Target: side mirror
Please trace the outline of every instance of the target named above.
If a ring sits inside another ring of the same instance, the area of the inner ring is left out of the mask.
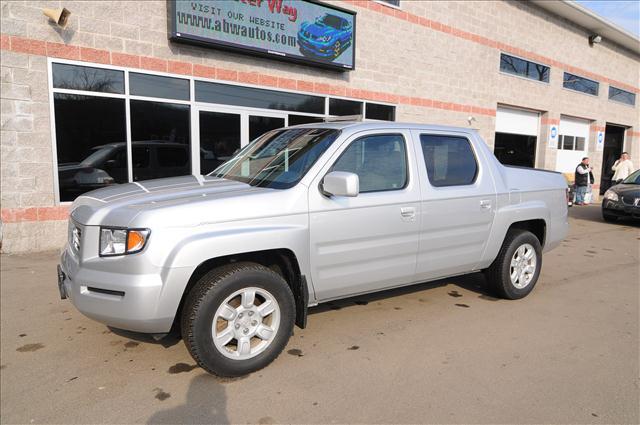
[[[357,174],[339,171],[333,171],[324,176],[322,187],[325,193],[335,196],[339,196],[356,197],[359,193],[359,178]]]

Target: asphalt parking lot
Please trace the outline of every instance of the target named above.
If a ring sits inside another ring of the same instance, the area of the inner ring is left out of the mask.
[[[1,257],[0,307],[1,311],[0,391],[1,423],[419,423],[639,423],[639,273],[640,227],[629,223],[607,224],[601,221],[598,206],[571,208],[571,233],[559,248],[546,255],[539,285],[528,298],[518,301],[496,300],[482,290],[482,275],[471,275],[358,298],[312,309],[307,330],[296,330],[283,354],[268,368],[242,379],[224,380],[209,375],[196,367],[182,342],[176,336],[157,342],[145,336],[113,330],[80,315],[68,301],[59,300],[56,285],[56,253]]]

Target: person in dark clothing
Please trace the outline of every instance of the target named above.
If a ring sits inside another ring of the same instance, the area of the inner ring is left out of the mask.
[[[592,173],[592,169],[589,165],[589,157],[584,157],[581,162],[576,168],[575,173],[576,199],[575,205],[586,205],[585,200],[585,196],[588,192],[589,186],[594,183],[595,179]]]

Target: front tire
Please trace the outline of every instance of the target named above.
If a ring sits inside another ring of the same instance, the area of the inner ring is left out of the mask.
[[[608,213],[603,210],[602,212],[602,216],[604,221],[610,223],[614,223],[618,221],[618,217],[615,215]]]
[[[529,231],[517,229],[510,229],[507,234],[497,257],[485,273],[486,278],[490,287],[499,297],[513,300],[525,297],[532,291],[538,279],[542,264],[542,251],[540,242],[536,236]]]
[[[295,316],[295,303],[291,289],[282,277],[266,267],[253,263],[234,263],[212,270],[200,279],[187,296],[181,319],[183,339],[190,353],[199,366],[211,373],[225,377],[235,377],[245,375],[263,368],[277,358],[286,345],[292,332]]]

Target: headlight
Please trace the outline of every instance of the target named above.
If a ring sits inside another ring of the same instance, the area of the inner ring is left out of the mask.
[[[610,189],[606,191],[604,195],[605,199],[606,199],[617,202],[619,199],[618,194]]]
[[[135,253],[141,251],[145,246],[151,230],[145,229],[129,229],[107,228],[101,227],[100,232],[100,256],[111,256],[129,254]]]

